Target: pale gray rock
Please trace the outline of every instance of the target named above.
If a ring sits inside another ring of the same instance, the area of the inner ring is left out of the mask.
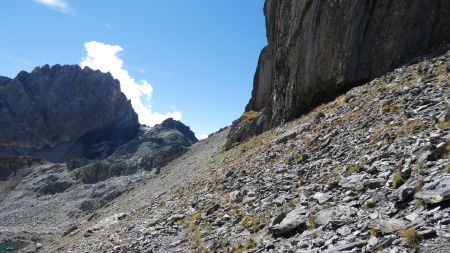
[[[450,176],[446,175],[445,175],[433,182],[435,183],[424,187],[423,191],[419,192],[417,192],[414,196],[415,198],[420,199],[426,203],[429,204],[437,204],[446,201],[450,200]]]

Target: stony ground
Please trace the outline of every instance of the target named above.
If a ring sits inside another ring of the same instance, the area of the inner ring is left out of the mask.
[[[402,68],[355,89],[295,121],[256,137],[226,152],[220,150],[225,141],[226,129],[206,140],[194,145],[188,153],[161,169],[161,173],[146,184],[120,196],[108,206],[79,223],[67,226],[64,232],[44,244],[43,252],[413,252],[450,252],[450,79],[450,52],[444,55]]]

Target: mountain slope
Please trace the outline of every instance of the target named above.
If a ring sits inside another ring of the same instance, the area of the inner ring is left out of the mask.
[[[225,140],[223,132],[195,145],[196,150],[206,149],[210,152],[187,153],[160,170],[168,173],[161,176],[161,183],[169,185],[161,192],[160,185],[153,181],[124,195],[91,219],[86,220],[46,245],[45,252],[69,251],[118,252],[333,252],[352,250],[407,252],[419,248],[426,252],[449,252],[450,197],[450,107],[449,103],[450,85],[450,51],[444,55],[424,60],[417,64],[401,68],[352,90],[295,121],[266,132],[227,151],[211,153],[211,145],[222,148]],[[175,170],[178,176],[190,178],[173,184]],[[178,166],[189,168],[189,175],[174,169]]]
[[[0,231],[16,233],[31,232],[44,237],[46,233],[58,233],[69,224],[93,214],[97,210],[108,204],[120,195],[140,186],[145,182],[158,176],[160,167],[189,151],[189,147],[197,141],[193,132],[186,125],[172,119],[168,119],[152,128],[142,127],[137,138],[119,147],[120,155],[116,154],[104,160],[71,160],[66,163],[56,164],[29,157],[0,157]]]

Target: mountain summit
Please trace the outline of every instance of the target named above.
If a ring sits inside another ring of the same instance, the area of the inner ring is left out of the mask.
[[[139,126],[138,117],[130,103],[121,91],[119,82],[108,73],[93,70],[87,67],[82,69],[77,65],[53,66],[46,65],[36,68],[30,73],[22,71],[14,79],[0,78],[0,155],[31,155],[57,162],[72,158],[104,158],[111,154],[118,146],[134,138],[138,131]]]

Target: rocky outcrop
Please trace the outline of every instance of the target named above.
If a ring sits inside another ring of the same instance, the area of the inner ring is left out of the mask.
[[[264,7],[268,45],[262,50],[254,80],[252,96],[246,108],[246,112],[254,111],[261,112],[256,129],[260,132],[294,119],[316,106],[354,87],[372,79],[414,58],[437,48],[445,41],[450,41],[450,2],[445,0],[430,1],[422,0],[366,0],[362,1],[352,0],[337,1],[311,0],[267,0]],[[238,120],[233,125],[227,147],[254,134]]]
[[[132,139],[136,136],[139,127],[138,118],[130,103],[120,89],[119,81],[114,79],[111,75],[95,71],[87,67],[83,69],[76,65],[56,65],[51,67],[46,65],[35,69],[30,73],[22,71],[14,79],[0,78],[0,155],[30,155],[57,162],[78,157],[93,159],[108,157],[120,145]]]
[[[170,150],[180,150],[190,146],[198,141],[194,134],[189,127],[178,121],[177,121],[170,118],[151,128],[142,127],[137,138],[120,147],[111,155],[110,159],[127,159],[154,156],[158,153],[162,154],[165,153],[170,156]]]
[[[75,178],[79,179],[84,183],[91,184],[103,181],[109,178],[114,177],[133,174],[140,170],[150,171],[163,166],[182,155],[187,149],[190,146],[198,141],[193,132],[181,122],[169,118],[157,125],[151,128],[141,127],[138,136],[129,142],[121,146],[106,160],[93,162],[80,160],[73,160],[69,161],[68,166],[69,170],[73,170]]]

